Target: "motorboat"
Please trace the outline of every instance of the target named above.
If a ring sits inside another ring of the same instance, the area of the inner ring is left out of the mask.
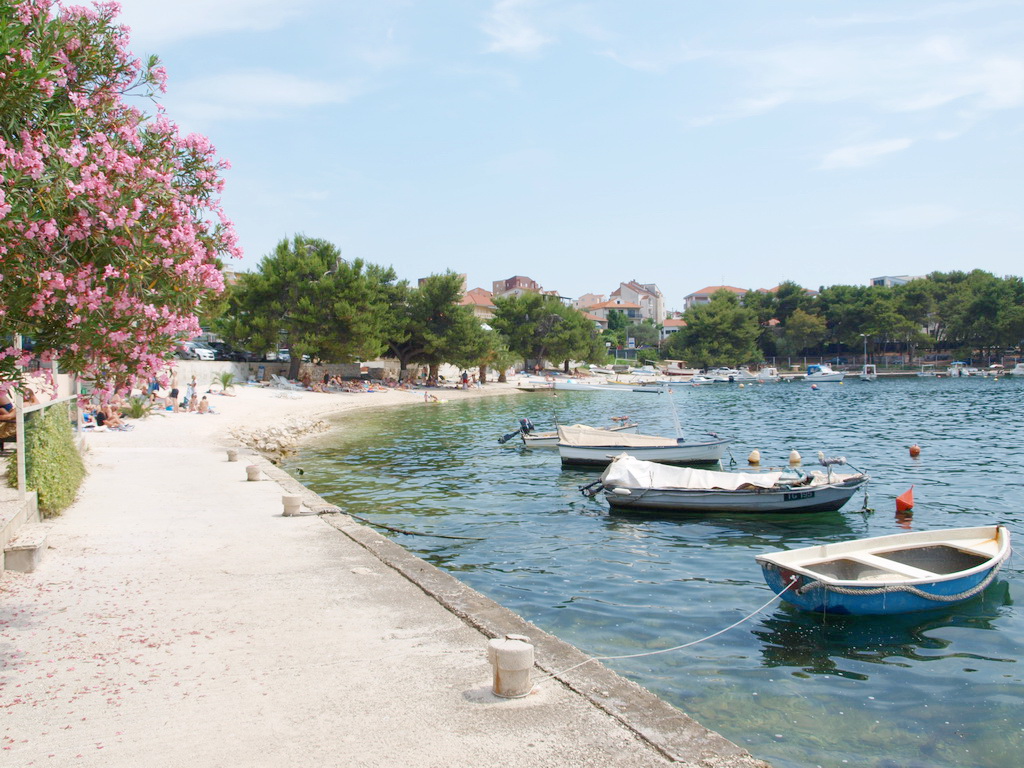
[[[842,382],[846,374],[842,371],[834,371],[828,363],[814,364],[808,365],[805,378],[809,382],[815,383]]]
[[[950,377],[963,377],[973,375],[979,375],[980,373],[979,369],[970,365],[969,363],[962,361],[955,361],[949,364],[947,371],[947,375]]]
[[[878,377],[876,365],[874,364],[864,364],[859,375],[860,380],[867,381],[876,381]]]
[[[1003,375],[1020,376],[1024,376],[1024,362],[1019,362],[1015,364],[1014,368],[1003,371]]]
[[[915,374],[919,377],[938,377],[939,375],[934,364],[921,364],[921,370]]]
[[[775,383],[780,382],[782,378],[777,368],[773,367],[763,367],[752,377],[757,381],[763,383]]]
[[[859,472],[838,474],[831,469],[840,460],[830,460],[827,471],[791,469],[760,472],[727,472],[671,466],[638,459],[628,454],[616,456],[602,474],[599,487],[612,509],[619,511],[682,513],[788,513],[834,511],[839,509],[870,480],[867,475]]]
[[[1011,551],[1009,530],[1001,525],[904,533],[820,545],[756,556],[766,582],[784,600],[804,610],[819,613],[863,615],[898,614],[949,606],[967,600],[983,591],[993,580]]]
[[[720,461],[732,439],[709,434],[707,440],[688,440],[681,437],[674,438],[649,435],[598,432],[558,426],[558,448],[562,465],[605,466],[615,457],[624,452],[639,458],[671,464],[691,464],[712,463]]]
[[[707,371],[707,377],[716,383],[741,383],[755,380],[755,376],[746,369],[714,368]]]
[[[613,382],[602,380],[592,382],[575,379],[555,379],[552,383],[553,389],[564,391],[623,391],[659,394],[663,391],[660,386],[654,386],[642,383]]]

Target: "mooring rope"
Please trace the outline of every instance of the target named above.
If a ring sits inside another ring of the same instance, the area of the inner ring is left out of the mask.
[[[871,596],[904,592],[923,598],[939,602],[954,602],[967,599],[983,591],[996,577],[1000,569],[1000,565],[996,565],[983,580],[973,587],[956,594],[946,595],[936,594],[925,591],[911,585],[891,585],[875,588],[849,588],[836,585],[827,585],[817,581],[810,582],[797,589],[797,594],[804,594],[816,589],[827,588],[829,591],[852,596]]]
[[[538,679],[536,684],[540,684],[556,678],[593,661],[619,660],[646,657],[675,651],[691,647],[712,639],[734,628],[747,621],[781,598],[784,593],[791,588],[792,582],[761,606],[732,624],[709,635],[674,647],[652,651],[633,654],[610,656],[597,656],[591,657],[575,665],[555,673],[550,673]]]

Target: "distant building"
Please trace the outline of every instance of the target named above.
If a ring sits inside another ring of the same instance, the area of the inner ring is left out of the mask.
[[[602,331],[608,329],[608,322],[606,317],[602,317],[587,311],[582,311],[583,316],[594,323],[598,331]]]
[[[481,288],[476,288],[465,292],[460,304],[471,308],[475,317],[482,320],[488,320],[494,317],[495,307],[492,301],[493,295],[485,289]]]
[[[697,305],[710,303],[713,294],[723,289],[736,294],[738,298],[742,298],[748,292],[747,289],[738,288],[733,286],[720,285],[718,286],[709,286],[688,295],[684,299],[684,309],[687,310]]]
[[[640,314],[641,306],[636,303],[622,301],[621,298],[604,302],[588,307],[586,311],[590,314],[597,316],[605,321],[605,328],[607,325],[608,313],[612,310],[616,310],[621,312],[632,322],[640,322],[641,319]]]
[[[639,315],[641,319],[649,319],[659,325],[666,317],[663,294],[656,284],[641,284],[636,281],[622,282],[617,289],[611,293],[610,300],[618,299],[639,305],[640,309]]]
[[[589,293],[583,295],[578,298],[573,300],[571,304],[572,307],[582,311],[586,311],[590,307],[608,300],[608,296]]]
[[[811,298],[816,298],[819,294],[818,290],[804,288],[804,294]],[[781,286],[778,285],[774,287],[765,291],[763,288],[758,290],[767,293],[777,293]]]
[[[663,322],[663,326],[660,333],[660,338],[663,342],[668,336],[686,326],[688,324],[681,318],[668,318]]]
[[[505,280],[494,281],[492,285],[492,292],[494,297],[504,298],[510,296],[518,296],[528,292],[539,293],[543,293],[541,286],[535,281],[527,277],[521,276],[514,276]]]
[[[892,287],[906,284],[916,279],[922,279],[926,276],[914,276],[904,275],[902,276],[884,276],[871,278],[870,283],[871,286]]]

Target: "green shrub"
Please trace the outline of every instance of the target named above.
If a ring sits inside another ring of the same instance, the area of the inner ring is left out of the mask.
[[[121,413],[124,417],[135,419],[148,417],[152,412],[152,405],[145,396],[131,396],[121,409]]]
[[[234,386],[236,379],[234,372],[224,371],[214,375],[213,383],[219,383],[223,391],[226,391]]]
[[[59,404],[28,415],[25,425],[26,484],[29,490],[37,491],[40,511],[47,517],[58,515],[73,503],[86,473],[84,463],[74,444],[74,435],[71,428],[69,411],[66,404]],[[10,460],[7,469],[7,483],[12,487],[17,487],[17,461]]]

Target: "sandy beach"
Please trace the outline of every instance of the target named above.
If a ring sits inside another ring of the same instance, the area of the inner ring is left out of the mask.
[[[761,762],[637,686],[595,663],[540,685],[524,699],[494,697],[486,651],[489,638],[525,633],[537,647],[537,674],[560,672],[584,659],[581,653],[342,514],[282,517],[282,494],[302,494],[309,508],[319,499],[264,459],[244,449],[238,463],[226,460],[232,428],[268,426],[292,419],[316,420],[353,409],[423,405],[423,392],[296,394],[249,386],[232,389],[233,397],[208,394],[216,414],[167,413],[132,422],[134,430],[87,435],[88,477],[75,504],[49,525],[49,550],[35,573],[5,572],[0,583],[0,764],[15,766],[407,766],[657,766],[678,763],[705,766],[760,766]],[[436,392],[447,400],[517,394],[511,383]],[[245,467],[254,463],[262,469],[260,482],[247,482]]]

